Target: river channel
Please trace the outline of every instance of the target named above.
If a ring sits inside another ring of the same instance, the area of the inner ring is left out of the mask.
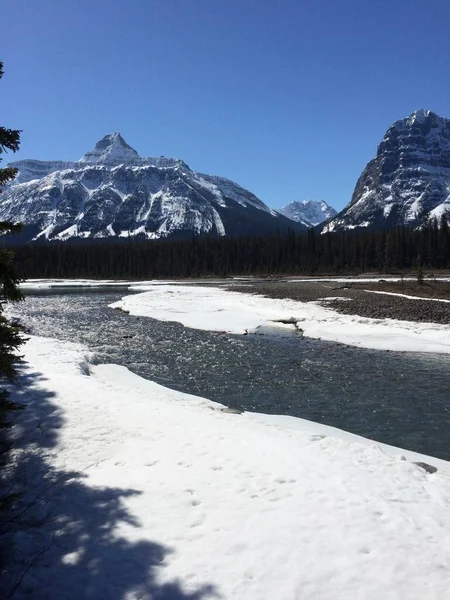
[[[188,329],[179,324],[140,317],[134,317],[107,306],[129,292],[103,291],[95,293],[82,291],[75,293],[29,295],[25,302],[15,305],[12,311],[32,334],[84,343],[94,354],[93,362],[122,364],[137,374],[173,389],[198,395],[244,410],[297,416],[340,428],[379,441],[450,460],[450,356],[443,355],[392,352],[368,350],[299,337],[238,336]]]

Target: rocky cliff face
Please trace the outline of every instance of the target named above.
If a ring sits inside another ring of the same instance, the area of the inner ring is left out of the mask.
[[[333,219],[325,225],[324,231],[332,231],[362,227],[379,228],[405,224],[418,227],[425,217],[436,218],[450,214],[450,119],[441,117],[430,111],[421,109],[413,113],[408,117],[394,123],[388,130],[378,148],[376,157],[368,163],[358,181],[350,203]]]
[[[142,157],[126,143],[119,133],[106,136],[77,162],[23,160],[10,164],[19,169],[18,178],[4,192],[0,198],[0,220],[21,221],[25,226],[25,239],[53,239],[121,237],[137,236],[152,239],[185,235],[263,234],[286,230],[296,226],[292,221],[276,213],[250,192],[229,180],[192,171],[183,161],[164,157],[156,158]]]
[[[279,213],[291,219],[308,227],[314,227],[328,220],[337,215],[337,211],[333,208],[323,201],[306,200],[302,201],[294,201],[278,210]]]

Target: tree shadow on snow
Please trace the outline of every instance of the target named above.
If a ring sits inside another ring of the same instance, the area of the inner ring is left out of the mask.
[[[3,489],[20,493],[7,514],[0,514],[0,599],[67,600],[119,600],[123,599],[162,600],[198,600],[221,597],[213,586],[207,585],[194,591],[184,591],[179,582],[162,584],[157,581],[158,572],[163,570],[172,551],[168,548],[147,540],[133,542],[117,534],[117,527],[124,524],[137,529],[135,538],[139,537],[139,521],[125,508],[125,499],[142,493],[138,490],[104,487],[91,487],[86,483],[86,474],[52,469],[45,458],[45,449],[56,449],[58,441],[58,431],[64,424],[63,410],[52,401],[54,393],[45,390],[45,377],[38,373],[28,373],[23,368],[18,388],[14,393],[14,399],[25,404],[27,408],[16,415],[13,433],[15,459],[9,469],[3,469]]]

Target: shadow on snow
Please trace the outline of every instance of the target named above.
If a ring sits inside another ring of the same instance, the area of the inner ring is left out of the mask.
[[[220,597],[213,586],[207,585],[195,591],[185,592],[178,581],[162,584],[157,581],[158,569],[165,566],[172,550],[159,544],[146,540],[132,542],[117,534],[116,527],[125,523],[136,528],[141,527],[138,521],[127,509],[123,500],[143,492],[138,490],[106,487],[94,488],[87,485],[86,474],[53,469],[45,458],[45,449],[54,449],[58,442],[58,430],[65,424],[62,410],[52,400],[54,393],[45,389],[45,377],[38,373],[28,373],[22,367],[18,387],[14,391],[14,399],[26,405],[26,409],[16,414],[14,429],[13,459],[8,467],[2,468],[3,490],[20,493],[7,514],[0,514],[0,549],[0,599],[69,600],[93,599],[100,600],[142,599],[149,600],[197,600]]]

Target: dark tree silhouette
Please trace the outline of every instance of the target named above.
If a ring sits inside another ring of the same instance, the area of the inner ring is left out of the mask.
[[[15,301],[20,300],[22,296],[18,287],[19,280],[15,273],[13,261],[14,253],[5,247],[0,247],[0,381],[2,386],[0,390],[0,453],[5,450],[6,444],[4,433],[4,429],[9,426],[8,413],[19,407],[11,401],[5,383],[14,380],[16,373],[16,365],[19,357],[15,351],[23,342],[19,328],[8,321],[3,314],[4,303],[8,301]],[[8,150],[15,152],[19,149],[20,131],[0,127],[0,163],[2,159],[1,155]],[[0,168],[0,192],[3,185],[16,177],[16,169],[10,168]],[[19,225],[8,222],[0,222],[0,235],[15,233],[21,230]],[[3,75],[3,64],[0,60],[0,79]]]

